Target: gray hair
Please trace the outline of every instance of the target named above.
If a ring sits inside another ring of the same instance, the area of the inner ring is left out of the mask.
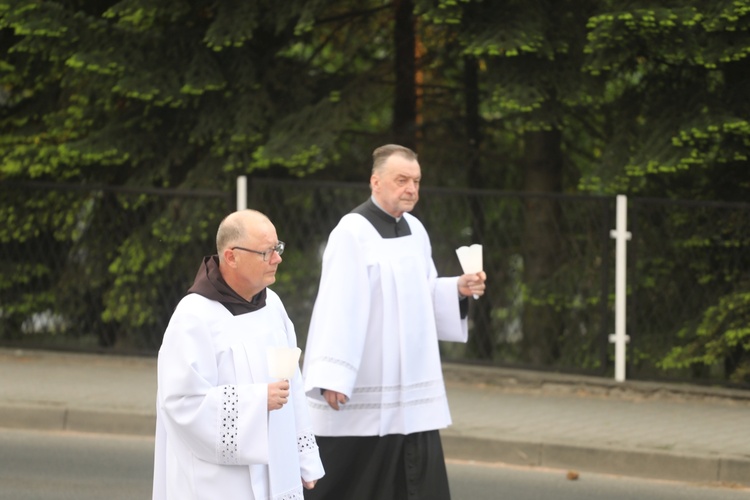
[[[395,154],[397,154],[409,160],[417,161],[417,153],[406,147],[395,144],[389,144],[378,147],[372,152],[373,162],[372,172],[373,174],[381,170],[388,158]]]

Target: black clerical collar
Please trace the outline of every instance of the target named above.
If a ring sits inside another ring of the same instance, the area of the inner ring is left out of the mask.
[[[393,217],[379,204],[375,198],[371,196],[370,200],[375,206],[377,208],[382,212],[389,217],[392,217],[395,221],[396,223],[400,221],[403,217],[403,213],[401,217]]]
[[[412,235],[408,224],[403,216],[398,219],[395,218],[376,205],[371,198],[350,212],[361,215],[368,220],[383,238],[395,238]]]

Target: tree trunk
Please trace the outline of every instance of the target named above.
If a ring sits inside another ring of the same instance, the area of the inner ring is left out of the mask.
[[[416,63],[415,59],[416,43],[414,9],[414,0],[396,0],[394,4],[395,14],[394,39],[395,43],[395,72],[396,82],[393,114],[392,133],[394,142],[410,148],[416,151],[416,132],[417,106],[416,83]]]
[[[470,188],[484,188],[480,170],[481,121],[479,111],[479,89],[478,64],[475,57],[467,56],[464,60],[464,88],[466,103],[465,107],[467,140],[467,183]],[[488,288],[483,299],[471,303],[471,311],[474,321],[474,328],[468,342],[470,351],[474,353],[478,359],[492,360],[494,352],[494,339],[491,322],[491,290]],[[477,197],[470,197],[470,204],[472,227],[472,243],[480,243],[484,241],[486,232],[484,212]]]
[[[523,327],[523,341],[524,357],[534,365],[549,365],[559,357],[559,337],[563,328],[553,304],[549,303],[546,291],[546,284],[558,267],[561,257],[561,242],[559,237],[560,209],[556,199],[544,197],[528,197],[525,202],[524,237],[523,241],[524,279],[527,292],[524,298]],[[536,193],[560,193],[562,186],[561,134],[559,130],[527,132],[524,137],[526,166],[524,191]]]

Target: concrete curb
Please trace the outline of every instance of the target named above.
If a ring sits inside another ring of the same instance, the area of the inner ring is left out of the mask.
[[[441,432],[446,458],[525,466],[535,466],[637,477],[699,483],[750,486],[750,458],[742,456],[732,457],[704,456],[662,451],[601,447],[567,443],[520,441],[504,439],[463,436],[452,427]],[[699,401],[705,403],[731,403],[750,407],[750,391],[744,390],[676,383],[634,381],[618,382],[598,377],[481,366],[443,362],[443,372],[446,383],[468,384],[498,388],[507,393],[518,392],[536,394],[589,396],[636,401],[653,400],[682,401]]]
[[[71,431],[91,433],[99,433],[146,436],[153,436],[155,431],[155,415],[122,412],[100,411],[90,409],[68,408],[63,406],[17,405],[0,405],[0,427],[6,428],[53,431]]]
[[[540,443],[478,438],[455,435],[448,431],[440,432],[446,457],[452,459],[525,466],[533,466],[626,476],[697,483],[750,486],[750,460],[739,458],[705,457],[640,450],[603,448],[559,443]]]
[[[0,350],[0,356],[10,357],[25,364],[27,374],[35,374],[28,383],[32,393],[34,381],[56,376],[58,372],[40,374],[35,363],[38,357],[49,356],[59,366],[91,363],[91,377],[105,378],[107,388],[89,391],[84,376],[79,376],[71,383],[80,384],[74,398],[68,400],[49,390],[41,394],[38,401],[29,400],[25,387],[18,380],[7,398],[0,402],[0,428],[105,433],[152,437],[155,429],[155,410],[151,411],[150,394],[156,360],[124,357],[98,359],[89,355],[43,353]],[[713,484],[733,484],[750,487],[750,455],[725,454],[721,456],[680,453],[659,449],[649,450],[624,446],[604,447],[578,442],[540,442],[532,438],[517,440],[497,435],[491,425],[481,434],[472,433],[475,429],[449,428],[441,431],[446,457],[451,459],[613,474],[617,475]],[[480,366],[443,362],[443,372],[447,384],[468,384],[472,386],[498,388],[507,393],[519,392],[542,395],[577,395],[641,401],[649,399],[702,401],[709,404],[721,402],[750,408],[750,391],[693,385],[631,381],[620,383],[603,378]],[[114,405],[96,407],[97,398],[105,393],[123,395]],[[109,369],[115,365],[124,370],[113,375]],[[150,387],[146,395],[134,387]],[[140,374],[135,384],[130,384],[133,374]]]
[[[560,443],[535,442],[480,438],[461,435],[449,428],[441,432],[446,459],[525,466],[533,466],[576,471],[580,473],[588,472],[697,483],[750,486],[750,459],[702,456],[617,448],[606,448]],[[0,427],[34,430],[117,434],[150,437],[154,435],[155,415],[149,414],[99,411],[87,409],[32,405],[0,405]]]
[[[735,389],[720,387],[696,385],[681,383],[634,381],[617,382],[613,380],[594,376],[564,374],[551,372],[524,370],[443,362],[443,373],[446,381],[501,388],[507,391],[537,392],[551,394],[589,395],[633,400],[654,399],[694,400],[709,401],[732,401],[737,403],[750,405],[750,390]]]

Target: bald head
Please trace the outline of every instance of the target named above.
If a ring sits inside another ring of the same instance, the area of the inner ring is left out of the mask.
[[[216,240],[217,252],[221,261],[223,257],[224,250],[238,244],[246,239],[248,235],[253,235],[257,233],[262,233],[271,223],[267,216],[260,212],[252,209],[248,209],[230,213],[220,224],[217,233]]]

